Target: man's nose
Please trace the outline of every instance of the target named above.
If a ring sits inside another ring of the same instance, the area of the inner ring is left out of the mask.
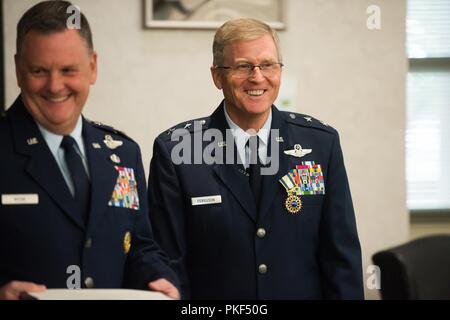
[[[260,67],[258,66],[253,66],[253,68],[250,75],[249,80],[256,81],[261,81],[265,79],[265,77],[262,72]]]
[[[47,88],[50,92],[55,93],[59,92],[60,91],[64,88],[64,79],[60,73],[56,72],[51,72],[49,76],[48,84]]]

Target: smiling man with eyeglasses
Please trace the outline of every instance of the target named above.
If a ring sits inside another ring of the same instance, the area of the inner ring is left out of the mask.
[[[213,45],[212,77],[217,88],[223,91],[224,99],[211,116],[182,123],[159,135],[155,141],[149,181],[150,216],[155,236],[168,255],[181,280],[182,296],[189,299],[363,299],[361,255],[351,197],[337,131],[328,125],[307,115],[279,111],[273,104],[278,95],[283,67],[276,32],[265,23],[252,19],[237,19],[226,22],[217,30]],[[276,163],[275,174],[264,170]],[[210,154],[218,161],[211,163],[204,157]],[[181,152],[183,157],[174,158]]]

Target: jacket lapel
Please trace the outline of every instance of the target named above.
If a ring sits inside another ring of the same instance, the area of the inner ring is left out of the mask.
[[[247,215],[255,222],[257,217],[257,210],[249,184],[248,177],[242,172],[243,170],[237,163],[227,164],[226,161],[226,148],[234,148],[234,155],[237,156],[237,152],[234,140],[231,144],[228,142],[223,153],[224,158],[223,161],[224,164],[214,164],[213,169],[217,175],[243,208]],[[220,130],[225,140],[226,137],[226,131],[229,127],[226,121],[224,111],[223,101],[211,116],[210,128],[215,128]]]
[[[56,161],[46,143],[33,119],[28,113],[19,97],[8,111],[8,115],[12,129],[15,148],[16,152],[26,155],[30,157],[25,170],[32,177],[34,181],[44,189],[48,195],[76,225],[83,229],[85,228],[81,215],[78,214],[76,203],[71,195],[63,176]]]
[[[249,186],[248,177],[241,173],[239,171],[235,164],[226,164],[222,165],[214,164],[214,170],[218,176],[237,200],[251,219],[256,222],[257,213],[257,209]]]
[[[118,176],[118,172],[110,159],[112,152],[103,144],[104,134],[102,131],[95,128],[87,121],[83,118],[83,133],[85,144],[85,148],[88,160],[89,166],[91,185],[91,198],[88,229],[91,230],[95,227],[105,213],[112,195]],[[92,144],[97,143],[102,147],[100,148],[94,148]]]

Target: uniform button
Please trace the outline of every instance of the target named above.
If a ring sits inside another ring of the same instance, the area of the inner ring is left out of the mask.
[[[92,247],[92,238],[88,238],[89,239],[86,239],[84,247],[88,249]]]
[[[261,274],[265,274],[267,271],[267,266],[264,264],[260,264],[258,267],[258,272]]]
[[[266,230],[263,228],[258,228],[257,233],[256,233],[259,238],[264,238],[266,234]]]
[[[94,286],[94,282],[92,278],[91,277],[87,277],[84,282],[87,288],[93,288]]]

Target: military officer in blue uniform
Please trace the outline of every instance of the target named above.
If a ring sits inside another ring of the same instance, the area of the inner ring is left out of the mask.
[[[82,14],[80,28],[68,29],[66,25],[70,3],[65,1],[47,1],[35,5],[24,14],[18,25],[17,52],[15,57],[17,80],[22,93],[0,121],[0,191],[1,195],[0,218],[0,299],[18,299],[23,292],[41,291],[50,288],[132,288],[159,291],[173,298],[178,298],[177,277],[168,265],[167,257],[153,239],[149,219],[145,177],[138,145],[120,132],[98,123],[92,122],[80,115],[88,96],[89,88],[96,80],[96,54],[93,50],[91,33],[86,18]]]
[[[224,92],[224,100],[211,116],[182,123],[160,134],[155,141],[148,186],[151,221],[156,239],[168,254],[172,265],[179,275],[183,297],[190,299],[363,299],[361,254],[351,196],[338,134],[332,127],[310,116],[280,111],[273,105],[279,90],[282,65],[276,32],[262,22],[250,18],[227,21],[216,33],[213,46],[214,61],[211,70],[215,86]]]

